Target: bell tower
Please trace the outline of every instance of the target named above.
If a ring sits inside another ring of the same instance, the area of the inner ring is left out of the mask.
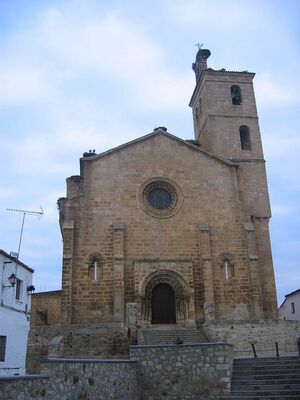
[[[274,318],[277,314],[276,292],[269,235],[268,222],[271,216],[265,166],[253,84],[254,73],[246,71],[228,71],[224,68],[217,70],[207,67],[207,60],[212,53],[206,49],[199,49],[193,68],[196,78],[196,85],[190,103],[193,112],[194,130],[195,138],[202,149],[217,156],[235,162],[237,166],[237,180],[239,197],[245,216],[245,222],[250,223],[255,233],[258,256],[261,286],[264,299],[264,318]]]
[[[263,155],[261,143],[256,105],[252,81],[256,74],[245,71],[240,72],[234,71],[226,71],[225,69],[215,70],[207,67],[207,60],[211,54],[209,50],[205,49],[200,49],[196,56],[196,60],[193,66],[196,78],[196,86],[190,102],[193,112],[195,139],[198,140],[203,149],[227,159],[263,159]]]

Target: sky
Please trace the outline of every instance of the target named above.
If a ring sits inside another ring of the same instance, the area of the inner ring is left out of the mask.
[[[86,150],[94,149],[98,153],[153,131],[156,126],[166,126],[169,132],[183,139],[193,139],[192,113],[188,105],[195,85],[195,78],[191,67],[197,51],[196,43],[201,43],[213,53],[207,62],[211,68],[256,72],[254,84],[268,177],[272,214],[270,226],[274,265],[279,303],[283,301],[284,295],[300,287],[300,215],[298,211],[300,194],[300,136],[299,131],[300,81],[299,76],[300,54],[300,2],[296,0],[183,0],[122,1],[90,0],[0,0],[0,137],[2,165],[0,171],[0,248],[9,253],[18,250],[23,213],[6,211],[7,208],[45,212],[42,218],[26,215],[19,258],[34,270],[34,284],[37,291],[61,289],[62,241],[58,221],[57,199],[65,196],[65,178],[79,174],[79,159]]]

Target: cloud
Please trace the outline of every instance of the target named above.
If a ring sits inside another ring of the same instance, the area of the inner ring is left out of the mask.
[[[6,185],[2,185],[0,188],[0,199],[4,200],[9,199],[13,197],[17,196],[18,192],[18,188],[15,187],[11,185],[10,186]]]
[[[173,70],[158,44],[148,38],[141,25],[136,26],[125,19],[112,12],[107,12],[84,21],[79,15],[62,6],[46,8],[26,31],[17,33],[2,52],[1,58],[9,60],[0,67],[2,89],[0,96],[0,104],[16,104],[22,101],[27,102],[51,101],[57,104],[64,96],[64,91],[75,81],[87,74],[94,76],[94,80],[99,83],[103,79],[113,85],[119,85],[119,91],[126,90],[131,98],[131,102],[137,106],[143,105],[155,109],[175,109],[185,105],[192,89],[192,73],[181,74]],[[17,53],[12,50],[18,48]]]
[[[264,145],[265,151],[269,159],[270,158],[277,158],[282,157],[286,158],[288,154],[290,156],[294,155],[299,154],[300,148],[300,137],[298,133],[291,131],[287,132],[280,130],[278,130],[271,133],[266,133],[263,138],[264,140]]]
[[[95,72],[99,74],[105,73],[109,70],[115,77],[122,76],[127,76],[128,72],[132,74],[132,66],[136,72],[142,67],[151,61],[156,50],[138,35],[123,21],[119,20],[112,14],[107,14],[92,18],[87,21],[78,18],[74,13],[68,14],[67,10],[56,8],[48,8],[41,14],[39,24],[37,28],[39,35],[36,40],[36,44],[47,51],[50,57],[60,60],[61,67],[65,67],[71,65],[79,70],[86,70]],[[137,55],[142,53],[142,58]]]
[[[0,85],[1,89],[0,94],[0,105],[6,105],[32,102],[36,103],[41,101],[41,99],[45,99],[51,92],[50,86],[49,86],[46,72],[39,68],[32,66],[20,65],[16,65],[14,61],[0,66]]]
[[[49,283],[60,280],[60,271],[51,268],[55,263],[60,266],[61,242],[57,218],[56,199],[65,195],[65,177],[79,173],[79,158],[83,152],[95,148],[98,153],[139,136],[146,126],[152,128],[157,124],[166,124],[174,133],[191,131],[192,120],[187,111],[187,104],[194,86],[194,77],[188,65],[192,60],[186,52],[193,51],[195,40],[206,40],[213,51],[212,61],[229,68],[254,70],[258,72],[255,81],[258,102],[269,118],[263,132],[267,165],[276,198],[273,213],[282,223],[286,215],[290,226],[295,223],[295,188],[299,183],[299,134],[291,129],[291,105],[297,105],[298,84],[293,69],[298,64],[287,20],[266,2],[234,1],[230,2],[218,1],[179,0],[165,1],[145,9],[143,5],[101,2],[77,1],[43,2],[43,6],[33,7],[24,19],[23,7],[19,7],[14,18],[7,16],[11,29],[2,29],[0,52],[0,108],[3,112],[1,134],[2,163],[9,166],[3,175],[0,199],[4,206],[33,209],[43,206],[45,215],[39,224],[27,224],[22,253],[29,264],[37,265],[35,277]],[[2,247],[16,250],[20,228],[20,215],[1,214],[2,228]],[[290,249],[283,249],[279,261],[286,269],[286,253],[290,254]],[[290,228],[282,239],[276,247],[292,233]],[[285,119],[281,129],[275,121]],[[282,232],[282,226],[276,226],[278,232]],[[155,18],[148,18],[149,13],[155,14]],[[284,118],[280,115],[283,109],[286,113]],[[48,266],[51,272],[46,276]]]
[[[254,29],[260,22],[256,18],[257,13],[256,9],[247,2],[234,1],[228,2],[217,0],[203,0],[200,2],[197,0],[188,0],[183,2],[182,0],[173,0],[166,3],[168,11],[172,18],[179,24],[187,25],[188,26],[195,25],[211,29],[213,25],[218,28],[218,33],[220,30],[235,29],[240,29],[241,32]]]
[[[285,261],[285,268],[283,269],[277,270],[276,273],[278,280],[278,286],[281,287],[285,287],[287,291],[291,288],[295,286],[295,281],[297,285],[299,285],[300,279],[300,271],[298,267],[299,266],[294,263],[296,262],[289,262],[289,263]],[[295,243],[291,243],[289,244],[295,246]],[[299,242],[297,248],[299,249]],[[291,249],[291,247],[288,248]]]
[[[284,217],[288,215],[292,215],[295,211],[295,210],[292,206],[279,204],[273,204],[272,207],[272,213],[273,217]]]
[[[80,19],[79,21],[69,20],[67,15],[52,9],[47,11],[44,15],[43,30],[42,36],[44,44],[58,57],[68,65],[71,65],[79,70],[86,70],[118,82],[130,92],[135,105],[145,104],[149,107],[157,109],[161,107],[169,109],[183,106],[186,102],[186,97],[190,96],[192,77],[190,73],[186,75],[177,74],[169,68],[169,62],[165,59],[160,47],[148,39],[140,26],[136,28],[127,21],[118,17],[112,13],[108,13],[101,18],[96,18],[86,23]]]
[[[288,77],[279,78],[273,75],[266,73],[260,73],[255,80],[255,87],[256,95],[258,102],[261,107],[270,108],[275,107],[273,106],[287,107],[296,103],[299,103],[299,92],[295,86],[295,81],[290,81]]]
[[[300,166],[299,156],[300,148],[300,138],[297,132],[296,132],[291,129],[287,132],[280,129],[276,130],[273,126],[273,131],[264,135],[263,138],[265,157],[267,161],[267,169],[273,184],[272,189],[273,191],[277,190],[277,195],[283,197],[283,196],[292,198],[297,195],[297,190],[300,190],[300,180],[299,182]],[[283,181],[286,186],[285,192],[280,191],[278,185],[283,185]]]

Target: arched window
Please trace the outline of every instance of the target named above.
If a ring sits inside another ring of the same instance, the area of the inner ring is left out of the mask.
[[[231,88],[231,94],[232,104],[236,105],[240,105],[242,102],[241,91],[239,86],[237,85],[232,85]]]
[[[227,281],[231,280],[234,276],[234,267],[229,258],[224,258],[222,263],[222,267],[224,271],[224,276],[226,281]]]
[[[100,255],[96,254],[94,254],[89,258],[88,269],[88,274],[91,280],[95,281],[100,279],[102,276],[102,260]]]
[[[241,149],[244,150],[251,150],[251,149],[250,130],[248,126],[244,125],[241,125],[239,129],[240,135]]]

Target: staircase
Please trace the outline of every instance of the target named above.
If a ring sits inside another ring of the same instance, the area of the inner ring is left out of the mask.
[[[231,393],[226,397],[222,397],[223,400],[243,399],[256,400],[277,400],[300,399],[300,357],[293,357],[267,358],[241,359],[234,359]]]
[[[144,329],[139,332],[139,344],[153,345],[176,344],[199,343],[205,343],[209,342],[208,338],[202,329],[168,329],[170,330],[163,329],[159,329],[155,330],[151,329]]]

